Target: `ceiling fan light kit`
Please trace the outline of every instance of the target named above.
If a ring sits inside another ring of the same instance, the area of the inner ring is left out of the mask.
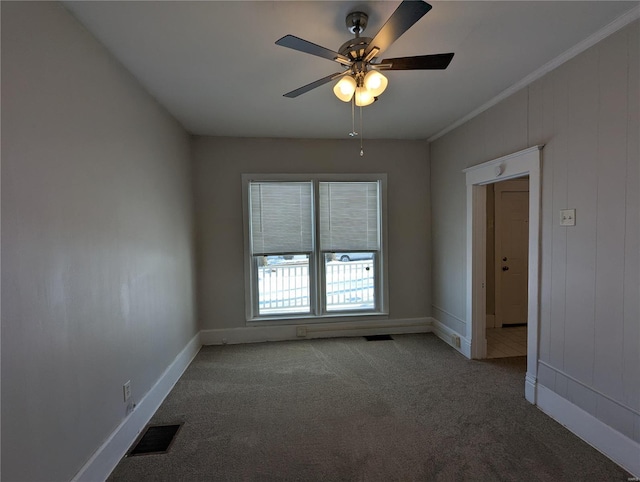
[[[357,82],[353,77],[349,76],[344,76],[341,80],[336,83],[333,90],[335,95],[339,99],[344,102],[349,102],[356,90],[357,86]]]
[[[371,70],[365,75],[364,80],[364,87],[375,97],[376,97],[383,93],[386,88],[388,84],[388,79],[384,75],[377,71]]]
[[[337,62],[345,70],[330,75],[285,94],[285,97],[294,98],[329,82],[339,79],[334,86],[333,91],[337,98],[344,102],[351,102],[360,107],[373,104],[388,86],[388,79],[379,71],[384,70],[445,70],[453,58],[453,53],[384,59],[380,61],[376,58],[427,13],[433,7],[422,0],[403,0],[377,34],[372,38],[359,36],[367,27],[368,19],[367,14],[359,11],[350,13],[346,18],[347,29],[356,37],[344,43],[337,52],[288,34],[274,43],[279,45]]]
[[[355,93],[355,102],[356,106],[362,107],[367,106],[371,104],[376,100],[372,93],[364,87],[357,87]]]

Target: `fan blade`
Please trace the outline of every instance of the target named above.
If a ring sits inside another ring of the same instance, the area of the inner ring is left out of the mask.
[[[365,54],[370,54],[376,47],[378,51],[374,56],[385,50],[402,35],[431,9],[431,5],[423,1],[408,0],[404,0],[398,7],[373,39],[367,48]]]
[[[424,55],[419,56],[383,59],[380,65],[391,64],[390,67],[382,68],[380,70],[433,70],[446,69],[454,56],[454,53],[446,53],[442,54]]]
[[[292,35],[285,35],[285,36],[276,41],[275,44],[295,50],[324,58],[330,60],[338,62],[345,65],[351,66],[352,62],[346,57],[338,53],[300,38]]]
[[[311,83],[287,93],[283,95],[284,97],[293,98],[305,93],[329,82],[345,74],[345,71],[340,73],[335,73]]]

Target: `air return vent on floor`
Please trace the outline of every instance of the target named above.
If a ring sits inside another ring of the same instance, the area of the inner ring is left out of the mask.
[[[364,336],[364,338],[368,341],[378,341],[389,340],[393,340],[393,338],[389,335],[370,335],[368,336]]]
[[[160,454],[168,452],[182,424],[166,425],[148,426],[142,436],[129,452],[128,456],[146,455],[153,454]]]

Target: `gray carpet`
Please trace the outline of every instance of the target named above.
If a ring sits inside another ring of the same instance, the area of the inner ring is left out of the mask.
[[[362,338],[348,338],[208,347],[203,348],[153,418],[152,424],[185,422],[168,454],[124,458],[108,479],[114,481],[296,480],[305,481],[412,481],[627,481],[629,474],[524,400],[525,357],[478,362],[467,360],[432,334],[394,336],[394,341],[367,341]]]

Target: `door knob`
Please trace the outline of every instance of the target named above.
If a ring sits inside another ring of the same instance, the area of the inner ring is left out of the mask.
[[[502,271],[508,271],[509,269],[509,267],[507,266],[503,266],[502,269]]]

